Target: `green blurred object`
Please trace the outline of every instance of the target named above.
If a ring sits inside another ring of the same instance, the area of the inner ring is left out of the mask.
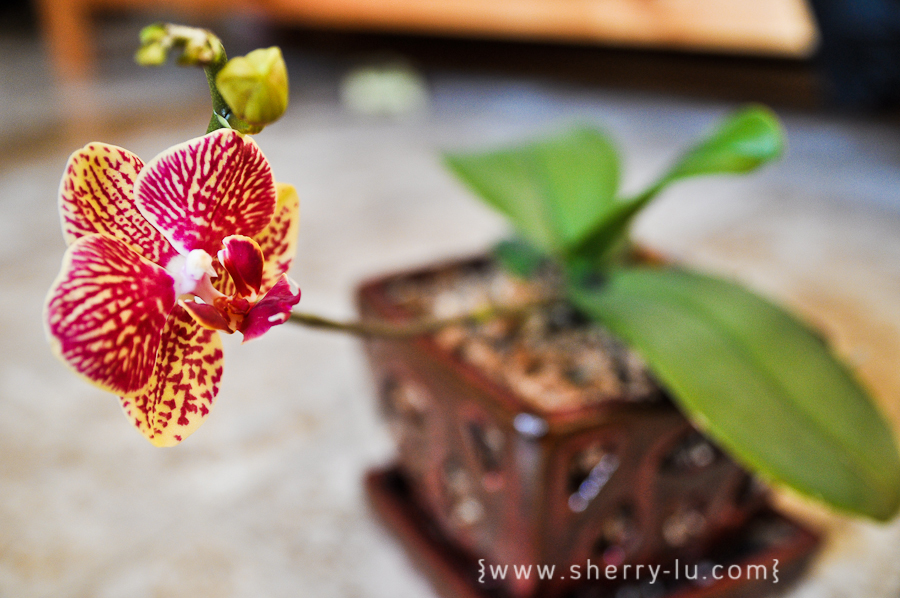
[[[550,254],[565,255],[614,209],[614,198],[619,182],[619,160],[615,148],[606,136],[592,129],[578,128],[560,135],[526,145],[488,153],[446,155],[446,161],[455,174],[485,201],[505,215],[524,238]]]
[[[752,106],[737,112],[727,119],[709,136],[702,140],[678,159],[672,168],[644,191],[634,197],[618,201],[613,209],[587,237],[577,251],[582,260],[601,263],[608,257],[610,249],[616,247],[627,234],[634,217],[663,190],[672,183],[682,179],[697,176],[719,174],[740,174],[747,173],[781,156],[785,144],[783,130],[775,114],[767,108],[760,106]]]
[[[783,310],[730,282],[674,269],[629,268],[615,272],[598,288],[575,287],[570,296],[580,309],[640,351],[652,371],[696,424],[724,447],[740,462],[772,481],[783,483],[806,495],[851,513],[888,521],[900,506],[900,461],[890,428],[858,383],[815,334]]]
[[[281,50],[277,47],[254,50],[245,56],[233,58],[226,63],[216,76],[216,84],[220,92],[236,117],[259,129],[279,119],[284,113],[288,104],[288,74]]]
[[[341,84],[341,101],[348,110],[361,115],[402,117],[423,111],[429,103],[430,99],[426,83],[422,76],[411,67],[403,62],[399,61],[380,65],[361,67],[350,71],[344,78]]]
[[[140,46],[135,56],[136,62],[143,66],[158,66],[166,63],[169,50],[176,49],[182,51],[178,59],[179,65],[207,67],[225,58],[225,53],[221,41],[209,30],[168,23],[156,23],[143,28],[140,33]]]
[[[600,132],[581,127],[557,136],[498,151],[447,155],[448,166],[481,198],[508,218],[521,239],[497,246],[498,261],[519,276],[532,276],[540,264],[553,260],[568,279],[568,297],[585,315],[610,329],[637,350],[694,422],[748,467],[771,480],[844,511],[880,520],[890,519],[900,507],[900,459],[891,429],[861,385],[813,332],[783,310],[731,283],[671,268],[648,268],[636,262],[629,236],[631,221],[669,184],[692,176],[748,173],[782,155],[785,135],[776,116],[763,106],[749,106],[728,117],[713,132],[683,154],[667,172],[640,194],[629,198],[618,198],[619,160],[612,143]]]
[[[534,275],[547,261],[547,256],[531,244],[519,238],[500,241],[494,248],[493,253],[496,260],[507,270],[520,277],[528,278]]]

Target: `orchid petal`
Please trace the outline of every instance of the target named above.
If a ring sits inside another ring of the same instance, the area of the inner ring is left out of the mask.
[[[246,315],[239,329],[244,335],[244,342],[257,338],[274,326],[285,322],[289,318],[292,307],[300,301],[301,295],[299,289],[295,290],[295,286],[290,281],[287,276],[283,274],[276,284],[269,291]]]
[[[218,254],[218,259],[233,280],[237,294],[245,297],[259,293],[262,280],[264,263],[263,253],[256,241],[248,237],[237,235],[232,235],[223,240],[224,249],[220,250]]]
[[[202,327],[180,306],[176,306],[167,320],[153,376],[145,392],[130,398],[126,397],[120,398],[123,410],[135,426],[156,446],[172,446],[179,443],[195,431],[206,418],[216,398],[222,374],[223,354],[221,340],[216,332]]]
[[[165,322],[176,301],[173,278],[162,268],[136,253],[123,241],[101,235],[89,235],[78,238],[66,252],[60,272],[50,289],[45,307],[45,321],[48,336],[55,353],[76,372],[105,390],[125,395],[139,392],[146,387],[153,371]]]
[[[217,274],[211,280],[212,287],[224,295],[229,296],[235,295],[236,291],[236,287],[231,277],[221,263],[217,260],[213,262],[213,268]]]
[[[224,238],[236,234],[252,236],[258,233],[271,221],[276,205],[275,184],[270,165],[254,141],[230,129],[222,129],[170,148],[149,162],[138,176],[135,189],[136,204],[146,219],[158,229],[180,253],[185,254],[194,249],[201,249],[215,256]]]
[[[278,281],[282,274],[287,274],[296,251],[299,227],[299,197],[294,187],[288,184],[277,183],[277,204],[274,216],[266,228],[255,237],[265,257],[265,266],[262,282],[262,290],[268,290]]]
[[[177,253],[161,233],[144,218],[134,203],[134,184],[144,165],[140,158],[123,148],[101,143],[91,143],[70,155],[59,189],[59,205],[64,237],[68,245],[88,234],[104,234],[121,240],[144,257],[157,264],[164,265]]]
[[[182,307],[188,311],[195,321],[205,328],[213,330],[220,330],[229,333],[233,332],[229,327],[228,321],[217,308],[211,305],[193,300],[187,300],[179,302]]]

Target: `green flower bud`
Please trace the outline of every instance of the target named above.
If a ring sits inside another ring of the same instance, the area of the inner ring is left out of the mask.
[[[135,56],[136,62],[144,66],[157,66],[165,63],[169,50],[182,50],[178,62],[183,66],[196,66],[205,67],[225,61],[224,49],[218,37],[208,30],[167,23],[158,23],[141,29],[140,37],[141,45]]]
[[[237,117],[252,125],[265,126],[280,118],[286,109],[288,101],[288,79],[286,66],[281,51],[277,46],[266,49],[258,49],[245,56],[231,59],[216,76],[216,84],[222,96]]]
[[[159,66],[165,63],[167,58],[167,49],[163,44],[157,43],[150,43],[140,47],[135,54],[135,61],[142,66]]]
[[[167,39],[168,35],[166,23],[156,23],[145,27],[141,30],[139,39],[141,44],[144,45],[152,44],[161,42]]]
[[[180,40],[184,45],[182,54],[179,58],[179,64],[190,66],[206,66],[214,63],[224,56],[224,50],[220,40],[213,34],[205,30],[196,30],[201,33],[198,35],[183,36]]]

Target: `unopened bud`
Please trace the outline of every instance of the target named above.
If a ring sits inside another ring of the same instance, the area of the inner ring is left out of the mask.
[[[141,46],[135,56],[135,61],[144,66],[157,66],[165,63],[169,51],[173,49],[181,49],[179,60],[180,65],[206,67],[220,61],[224,61],[224,50],[219,39],[208,30],[166,23],[159,23],[148,26],[141,30],[140,36]]]
[[[244,56],[231,59],[216,76],[216,84],[222,96],[237,117],[252,125],[260,127],[270,124],[282,116],[288,104],[288,79],[286,66],[281,51],[277,46],[266,49],[258,49]]]
[[[182,55],[179,58],[179,63],[188,66],[205,66],[216,62],[224,52],[220,40],[210,32],[203,30],[198,30],[207,35],[183,36],[184,47]]]
[[[162,23],[157,23],[144,27],[141,31],[139,35],[141,45],[161,42],[168,37],[167,28],[166,24]]]
[[[142,66],[159,66],[165,64],[167,57],[167,48],[159,43],[150,43],[140,47],[135,54],[135,61]]]

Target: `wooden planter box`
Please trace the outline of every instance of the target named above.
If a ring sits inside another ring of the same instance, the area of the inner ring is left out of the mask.
[[[430,571],[438,588],[449,595],[525,598],[576,596],[759,596],[784,586],[800,569],[818,542],[814,535],[768,509],[765,491],[752,477],[695,430],[663,394],[654,400],[634,401],[626,397],[573,408],[538,409],[440,345],[430,335],[409,339],[373,339],[366,343],[382,408],[398,442],[399,462],[395,468],[370,475],[367,486],[376,509]],[[411,315],[391,298],[390,284],[426,278],[439,272],[480,263],[476,260],[379,279],[361,286],[358,296],[362,316],[400,323]],[[512,566],[554,566],[554,574],[541,579],[536,570],[516,578]],[[641,576],[635,565],[657,565],[664,574],[651,584],[647,568]],[[768,579],[748,579],[747,564],[764,565]],[[490,565],[510,567],[504,579],[491,572]],[[732,564],[743,568],[737,580],[724,574]],[[684,580],[697,570],[697,581]],[[610,565],[616,579],[607,578]]]

